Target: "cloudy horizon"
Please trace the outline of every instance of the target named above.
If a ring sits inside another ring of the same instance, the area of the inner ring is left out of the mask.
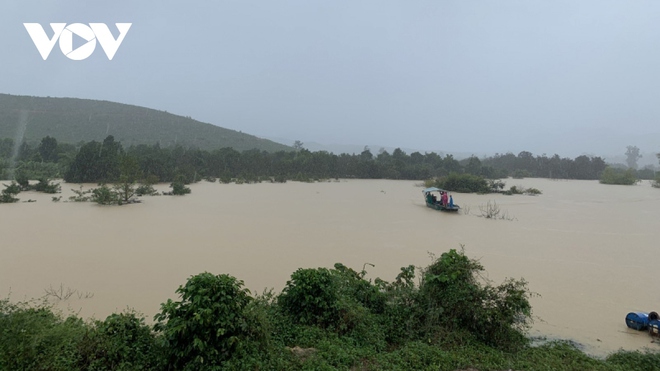
[[[300,1],[142,2],[32,1],[7,1],[0,5],[0,41],[4,47],[0,92],[9,94],[100,99],[158,109],[261,137],[287,138],[330,145],[375,145],[452,152],[497,153],[528,151],[566,156],[623,154],[627,145],[636,145],[645,153],[660,152],[659,106],[655,103],[660,95],[658,34],[660,26],[655,19],[660,3],[612,1],[515,1],[497,2],[453,1],[328,1],[308,2]],[[112,61],[98,47],[87,60],[69,60],[56,46],[44,62],[22,23],[41,23],[49,37],[53,35],[48,23],[107,23],[115,38],[118,34],[114,23],[133,23]]]

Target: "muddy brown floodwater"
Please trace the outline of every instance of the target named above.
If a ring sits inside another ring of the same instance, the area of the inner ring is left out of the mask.
[[[282,289],[291,273],[300,267],[330,267],[338,261],[359,271],[368,262],[368,277],[393,280],[402,266],[430,264],[429,252],[437,255],[464,244],[466,255],[481,260],[489,278],[498,284],[507,277],[527,279],[531,290],[541,295],[532,299],[536,321],[529,335],[571,339],[585,345],[584,351],[600,357],[618,349],[660,348],[646,333],[628,330],[623,320],[630,310],[660,311],[660,294],[657,289],[660,234],[660,189],[652,188],[648,182],[633,186],[607,186],[594,181],[563,181],[539,179],[508,180],[507,186],[535,187],[543,191],[541,196],[453,194],[455,202],[463,207],[463,214],[446,214],[425,207],[418,181],[346,180],[318,183],[305,183],[230,185],[204,182],[192,185],[192,194],[182,197],[143,197],[143,203],[118,207],[105,207],[87,203],[53,203],[49,194],[20,193],[21,200],[32,198],[38,202],[0,205],[0,298],[9,295],[12,301],[42,297],[48,288],[77,291],[67,300],[58,304],[66,311],[74,311],[87,318],[104,319],[108,314],[131,307],[153,319],[159,308],[189,276],[205,271],[232,274],[243,281],[255,293],[267,288]],[[494,201],[512,220],[495,220],[479,217],[479,206]],[[73,185],[64,184],[63,200],[70,196]]]

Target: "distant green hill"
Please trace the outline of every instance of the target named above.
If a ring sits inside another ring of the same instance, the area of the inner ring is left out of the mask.
[[[163,147],[177,144],[208,150],[230,147],[240,151],[256,148],[267,151],[292,150],[292,148],[275,142],[206,123],[199,122],[193,119],[143,107],[104,101],[82,99],[20,96],[0,94],[0,138],[15,138],[21,127],[21,123],[25,124],[24,139],[33,144],[48,135],[64,143],[75,143],[94,140],[101,141],[108,135],[112,135],[126,147],[136,144],[152,144],[159,143]]]

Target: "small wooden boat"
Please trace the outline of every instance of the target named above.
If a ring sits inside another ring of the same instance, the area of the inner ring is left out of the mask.
[[[460,208],[460,206],[456,204],[450,205],[451,204],[443,205],[440,200],[442,192],[448,193],[448,191],[434,187],[430,187],[423,190],[424,198],[427,206],[436,210],[450,212],[457,212]],[[434,192],[438,192],[439,196],[435,196]]]

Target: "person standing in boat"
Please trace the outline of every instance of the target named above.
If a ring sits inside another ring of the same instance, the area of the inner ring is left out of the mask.
[[[454,204],[452,195],[449,195],[449,208],[453,208],[452,209],[454,208]]]
[[[441,198],[442,207],[443,206],[447,207],[448,199],[447,192],[443,192]]]

